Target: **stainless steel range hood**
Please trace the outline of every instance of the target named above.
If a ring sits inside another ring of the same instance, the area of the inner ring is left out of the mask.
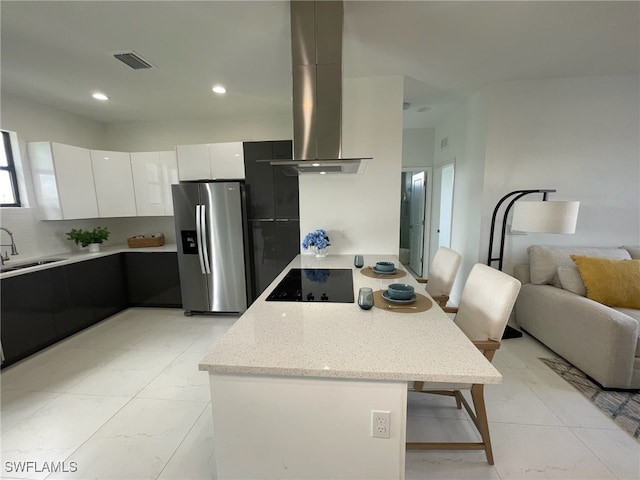
[[[294,160],[271,161],[271,165],[287,166],[291,174],[311,173],[363,173],[368,158],[341,158],[342,110],[342,61],[343,5],[342,1],[300,1],[292,0],[290,4],[291,20],[293,87]]]

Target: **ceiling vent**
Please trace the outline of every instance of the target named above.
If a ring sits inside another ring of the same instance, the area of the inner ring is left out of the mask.
[[[112,55],[118,60],[135,70],[137,70],[153,68],[153,65],[141,57],[140,55],[133,51],[126,52],[119,52]]]

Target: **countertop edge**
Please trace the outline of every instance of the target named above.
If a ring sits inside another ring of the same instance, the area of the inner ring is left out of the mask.
[[[94,253],[90,253],[82,250],[74,251],[69,251],[37,257],[29,257],[22,259],[14,264],[8,263],[6,267],[18,266],[25,263],[36,261],[54,259],[61,259],[60,261],[29,267],[14,271],[0,272],[0,279],[10,278],[26,274],[75,263],[127,252],[134,253],[168,253],[177,252],[177,244],[166,244],[162,246],[154,247],[131,248],[126,245],[120,245],[103,247],[100,252]]]
[[[301,377],[306,378],[358,380],[369,381],[399,381],[403,382],[420,381],[433,383],[466,384],[478,383],[489,384],[497,384],[502,383],[502,375],[494,376],[485,376],[480,380],[478,376],[444,375],[432,375],[428,374],[420,375],[398,372],[374,372],[341,370],[343,371],[300,369],[271,368],[226,366],[205,364],[200,363],[199,370],[215,374],[238,376],[264,376]]]

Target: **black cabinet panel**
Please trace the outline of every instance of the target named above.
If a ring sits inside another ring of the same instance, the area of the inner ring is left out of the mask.
[[[277,232],[279,240],[279,258],[282,263],[282,267],[280,271],[300,253],[300,222],[296,218],[285,222],[283,221],[277,221]]]
[[[97,274],[94,270],[93,261],[84,261],[50,269],[53,277],[53,310],[54,322],[58,339],[64,338],[76,332],[93,324],[97,321],[94,310],[93,289],[93,276]]]
[[[249,221],[252,237],[252,244],[253,248],[251,261],[253,269],[252,275],[254,299],[258,297],[264,290],[275,278],[281,270],[277,254],[277,247],[278,241],[275,221],[250,221]]]
[[[248,217],[250,225],[252,246],[251,268],[254,299],[258,297],[282,270],[299,252],[299,187],[298,176],[286,174],[287,169],[279,166],[272,166],[260,160],[279,159],[288,160],[292,159],[292,142],[288,140],[282,141],[244,142],[245,168],[245,181],[247,189],[248,206]]]
[[[273,166],[274,197],[274,211],[276,219],[299,219],[299,189],[298,176],[287,175],[284,167]]]
[[[289,140],[283,140],[281,141],[274,141],[270,142],[272,147],[272,159],[277,159],[288,160],[293,159],[293,153],[292,142]]]
[[[52,313],[53,277],[50,269],[38,272],[4,279],[0,282],[2,309],[1,334],[2,344],[5,356],[5,365],[15,362],[56,341],[56,334]]]
[[[299,238],[299,221],[295,220],[288,221],[249,221],[252,236],[253,250],[252,264],[254,268],[252,277],[253,283],[254,300],[258,297],[286,266],[299,252],[298,242]]]
[[[103,257],[90,261],[92,269],[92,277],[91,282],[93,290],[93,298],[96,318],[97,322],[123,310],[128,307],[127,288],[123,264],[124,262],[123,255],[118,254]]]
[[[248,208],[248,218],[260,220],[282,218],[299,218],[299,192],[298,177],[294,175],[286,175],[287,169],[279,166],[272,166],[263,160],[292,159],[292,141],[267,141],[263,142],[244,142],[245,170],[245,183],[247,188]]]
[[[253,219],[261,219],[274,218],[275,214],[274,209],[274,192],[273,173],[272,168],[268,162],[262,162],[259,160],[268,160],[272,158],[272,142],[244,142],[245,181],[247,196],[248,218]]]
[[[177,254],[170,252],[141,253],[127,252],[125,256],[125,261],[128,290],[128,300],[130,305],[135,306],[162,307],[171,307],[180,308],[182,304],[178,266]]]

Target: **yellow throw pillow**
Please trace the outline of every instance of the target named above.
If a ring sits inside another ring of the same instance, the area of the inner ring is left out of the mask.
[[[587,298],[611,307],[629,308],[640,309],[640,260],[619,260],[571,255],[572,260],[576,263],[578,270],[587,290]]]

